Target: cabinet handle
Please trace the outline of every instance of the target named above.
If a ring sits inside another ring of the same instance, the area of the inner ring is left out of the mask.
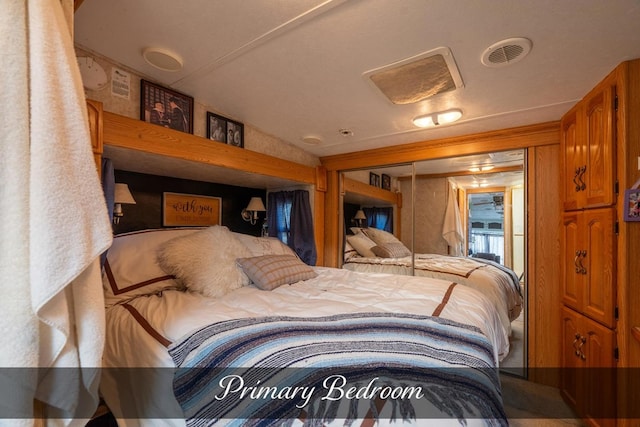
[[[586,337],[581,337],[580,342],[580,344],[578,348],[580,354],[580,358],[583,360],[586,360],[586,355],[582,351],[582,347],[586,342]]]
[[[578,179],[580,183],[579,190],[576,191],[582,191],[586,189],[586,184],[584,181],[583,177],[586,171],[587,167],[586,165],[581,167],[580,167],[578,171]]]
[[[575,253],[574,263],[575,269],[576,274],[581,274],[581,267],[579,264],[579,259],[581,255],[581,251],[577,250]],[[580,338],[579,337],[579,334],[577,334],[576,339]]]
[[[579,181],[578,183],[578,179],[581,169],[581,167],[579,167],[575,169],[574,178],[573,176],[573,181],[575,185],[575,191],[577,192],[581,191],[581,185]]]
[[[586,257],[587,253],[586,250],[577,250],[575,253],[574,264],[575,268],[575,272],[578,274],[587,274],[587,270],[586,269],[582,263],[582,258]]]
[[[578,333],[576,333],[575,336],[575,338],[572,344],[575,352],[575,356],[578,357],[580,357],[580,352],[578,347],[576,347],[576,345],[580,339],[581,337],[582,336]]]
[[[582,259],[586,257],[587,255],[587,251],[580,251],[580,257],[578,260],[578,264],[580,264],[580,273],[583,274],[587,274],[587,270],[582,264]]]

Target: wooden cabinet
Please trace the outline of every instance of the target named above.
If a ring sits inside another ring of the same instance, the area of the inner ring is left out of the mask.
[[[614,248],[615,232],[614,228],[615,212],[614,208],[602,208],[580,211],[574,211],[566,212],[563,217],[562,237],[563,247],[562,271],[563,303],[594,320],[613,329],[615,325],[615,289]]]
[[[91,100],[87,100],[86,102],[88,117],[92,148],[97,169],[99,176],[101,173],[101,165],[103,149],[103,133],[102,129],[103,123],[103,107],[101,102]]]
[[[615,426],[615,414],[616,392],[614,346],[615,332],[567,307],[562,308],[562,324],[563,338],[562,343],[563,367],[561,379],[562,383],[562,394],[566,401],[571,404],[584,419],[588,425],[597,426]]]
[[[586,97],[564,116],[561,122],[561,143],[563,147],[563,210],[572,210],[612,205],[615,201],[614,192],[614,147],[615,133],[614,120],[616,105],[616,75],[612,74],[589,93]]]
[[[616,283],[617,253],[616,216],[616,159],[617,97],[618,73],[614,70],[561,119],[562,182],[561,189],[563,210],[561,236],[562,332],[561,358],[562,362],[561,389],[563,397],[590,426],[615,426],[616,402],[615,359],[617,318]]]

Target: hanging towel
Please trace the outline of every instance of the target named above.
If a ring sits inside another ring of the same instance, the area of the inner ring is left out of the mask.
[[[4,340],[19,336],[26,338],[3,342],[0,366],[39,368],[29,370],[14,382],[14,404],[27,408],[32,407],[34,397],[45,403],[48,418],[56,418],[52,423],[65,426],[84,425],[97,406],[98,375],[104,342],[104,314],[99,257],[111,244],[112,235],[105,202],[92,154],[82,82],[76,60],[69,25],[64,14],[68,7],[61,5],[60,0],[31,0],[20,2],[2,0],[3,17],[0,21],[2,34],[13,43],[23,44],[24,50],[11,49],[7,54],[10,71],[3,71],[4,80],[20,88],[9,92],[18,98],[3,99],[0,116],[8,112],[16,129],[9,144],[3,141],[2,170],[2,209],[9,207],[9,215],[3,220],[2,273],[11,300],[0,308],[10,307],[9,317],[3,311],[0,325]],[[10,125],[4,118],[1,123],[3,131]],[[8,406],[3,401],[0,410]]]
[[[448,184],[448,190],[447,203],[442,233],[443,238],[446,240],[449,246],[449,255],[462,256],[464,255],[463,249],[464,239],[461,222],[460,213],[455,195],[455,191],[451,184]]]

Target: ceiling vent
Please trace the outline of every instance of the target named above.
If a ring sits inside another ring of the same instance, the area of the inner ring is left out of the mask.
[[[395,63],[363,73],[366,80],[376,88],[388,99],[394,104],[408,104],[415,103],[439,94],[464,86],[450,49],[441,47]]]
[[[500,67],[512,64],[521,61],[529,53],[532,47],[532,42],[526,38],[511,38],[509,39],[503,40],[492,45],[483,52],[481,62],[488,67]]]

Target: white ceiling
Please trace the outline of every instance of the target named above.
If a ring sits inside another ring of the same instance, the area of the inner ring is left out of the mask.
[[[640,2],[636,0],[458,0],[181,0],[85,0],[75,15],[75,41],[80,47],[102,54],[162,84],[189,95],[212,109],[321,156],[556,120],[621,61],[640,57]],[[450,48],[465,86],[411,105],[394,105],[379,94],[362,76],[367,72],[440,47]],[[488,68],[480,62],[483,51],[495,42],[512,37],[527,37],[534,45],[526,58],[502,68]],[[146,47],[161,47],[177,53],[184,61],[184,70],[175,73],[157,70],[145,62],[140,53]],[[417,130],[410,121],[417,115],[452,108],[460,108],[464,115],[458,123],[429,130]],[[307,145],[301,139],[312,135],[324,141],[318,145]],[[352,130],[353,136],[341,136],[340,129]]]

